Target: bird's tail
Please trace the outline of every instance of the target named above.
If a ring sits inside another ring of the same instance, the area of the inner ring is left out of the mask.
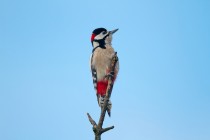
[[[107,112],[110,118],[111,116],[111,108],[110,110],[108,107]]]
[[[110,117],[111,117],[111,113],[112,103],[110,99],[109,99],[107,108],[107,112],[109,116]],[[100,96],[99,94],[99,98],[98,102],[99,100],[99,105],[101,108],[101,110],[104,104],[105,99],[104,96]]]

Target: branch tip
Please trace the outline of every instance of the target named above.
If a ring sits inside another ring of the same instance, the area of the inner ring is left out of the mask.
[[[102,129],[101,133],[103,133],[110,130],[114,128],[114,126],[110,126],[112,127],[109,127]]]

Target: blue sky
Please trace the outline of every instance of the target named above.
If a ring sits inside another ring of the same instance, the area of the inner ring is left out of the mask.
[[[90,1],[50,0],[18,0],[0,0],[0,140],[7,140],[90,140],[94,138],[91,126],[85,113],[89,112],[97,122],[100,111],[98,107],[93,87],[89,65],[89,59],[92,48],[90,41],[91,31],[98,27],[104,27],[110,30],[120,28],[114,36],[113,45],[118,54],[120,61],[120,72],[113,90],[112,99],[113,106],[112,117],[105,120],[104,127],[114,125],[114,129],[104,134],[102,139],[141,140],[210,140],[210,25],[210,1],[204,0],[150,0],[146,1],[134,0],[124,1],[116,0],[98,1],[94,0]]]

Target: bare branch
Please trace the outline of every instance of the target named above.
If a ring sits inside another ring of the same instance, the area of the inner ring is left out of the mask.
[[[96,128],[97,126],[96,122],[95,122],[89,114],[90,113],[87,113],[88,117],[88,118],[90,122],[93,126],[94,127]]]
[[[102,129],[101,133],[103,133],[110,130],[114,128],[114,126],[110,126],[112,127],[109,127]]]

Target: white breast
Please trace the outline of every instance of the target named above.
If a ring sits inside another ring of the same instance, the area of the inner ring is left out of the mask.
[[[92,60],[92,66],[96,69],[97,75],[97,80],[99,81],[104,79],[104,77],[108,74],[110,67],[109,69],[111,62],[111,60],[115,53],[113,48],[112,47],[107,45],[106,48],[107,49],[98,48],[95,50]]]

